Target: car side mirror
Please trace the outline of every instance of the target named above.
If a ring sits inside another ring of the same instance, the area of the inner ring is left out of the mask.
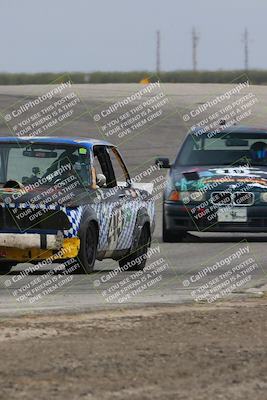
[[[106,179],[105,175],[101,174],[97,174],[96,179],[96,185],[100,188],[105,187],[106,185]]]
[[[165,158],[161,157],[163,158],[158,158],[155,160],[155,164],[160,168],[163,168],[168,169],[172,166],[171,165],[169,161],[169,158]]]

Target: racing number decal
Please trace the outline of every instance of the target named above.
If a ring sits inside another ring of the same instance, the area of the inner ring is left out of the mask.
[[[108,233],[108,246],[109,250],[115,250],[117,247],[118,241],[122,231],[124,223],[124,214],[121,207],[118,207],[113,209],[111,214]]]

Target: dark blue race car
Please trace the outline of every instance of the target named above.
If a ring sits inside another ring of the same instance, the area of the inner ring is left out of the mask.
[[[204,132],[198,129],[189,132],[181,147],[172,166],[167,158],[157,158],[156,163],[162,168],[169,168],[163,199],[163,240],[168,242],[181,241],[185,235],[187,231],[212,232],[267,232],[267,130],[242,126],[227,128],[223,126],[215,131]]]
[[[144,269],[146,255],[154,228],[154,204],[148,192],[133,185],[126,167],[117,148],[109,143],[86,138],[76,139],[31,137],[15,138],[0,138],[0,272],[8,272],[17,262],[28,262],[35,263],[45,259],[54,262],[71,259],[77,260],[79,272],[92,272],[96,259],[112,258],[119,261],[120,267],[132,269]],[[138,257],[138,263],[133,262]]]

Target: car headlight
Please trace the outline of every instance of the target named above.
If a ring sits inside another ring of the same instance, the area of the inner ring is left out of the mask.
[[[194,192],[189,192],[190,197],[190,201],[195,202],[201,202],[205,201],[206,198],[205,193],[198,191],[192,191]]]
[[[267,202],[267,192],[264,192],[260,194],[260,200],[263,202]]]
[[[169,195],[168,198],[168,200],[173,201],[180,201],[184,203],[184,204],[188,204],[194,202],[200,203],[201,202],[205,201],[206,198],[205,193],[203,193],[199,191],[194,191],[190,192],[184,191],[180,192],[175,190],[172,190]]]
[[[186,204],[190,203],[190,193],[188,192],[180,192],[180,198],[183,203]]]

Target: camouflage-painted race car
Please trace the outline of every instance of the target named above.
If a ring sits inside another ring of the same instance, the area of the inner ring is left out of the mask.
[[[119,261],[120,266],[132,269],[143,269],[145,265],[146,255],[154,228],[154,204],[149,192],[132,183],[126,167],[116,147],[107,142],[82,138],[78,139],[30,137],[16,138],[0,138],[1,173],[0,188],[0,271],[7,273],[18,262],[36,262],[47,259],[56,262],[73,258],[78,261],[78,272],[92,272],[96,259],[112,258]],[[133,261],[138,257],[138,265]]]

